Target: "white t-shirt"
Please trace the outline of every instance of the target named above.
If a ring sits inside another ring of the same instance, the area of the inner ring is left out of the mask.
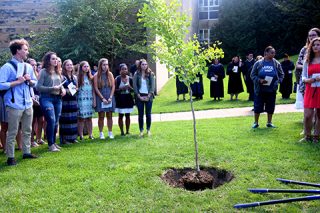
[[[146,94],[148,94],[147,82],[146,79],[141,78],[141,86],[139,90],[139,93]]]

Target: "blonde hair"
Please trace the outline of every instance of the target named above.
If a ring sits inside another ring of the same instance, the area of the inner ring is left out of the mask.
[[[67,62],[70,62],[72,65],[73,63],[71,59],[68,59],[64,61],[62,65],[62,74],[66,76],[68,76],[67,72],[66,67],[65,67]],[[75,74],[74,73],[74,66],[72,67],[72,71],[71,75]]]
[[[102,68],[102,64],[105,62],[108,62],[108,59],[104,58],[101,58],[98,63],[97,77],[98,87],[100,89],[104,87],[105,86],[105,82],[102,79],[102,74],[103,76],[102,70],[103,72]],[[113,75],[110,70],[109,66],[109,64],[106,72],[107,78],[107,86],[110,87],[112,86],[112,81]]]

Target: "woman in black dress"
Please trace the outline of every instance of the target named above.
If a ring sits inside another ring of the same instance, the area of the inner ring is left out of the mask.
[[[217,99],[219,100],[224,97],[224,89],[223,80],[225,77],[225,73],[223,65],[220,62],[219,64],[219,59],[214,59],[214,62],[210,65],[208,69],[207,78],[210,79],[210,96],[212,99],[213,97],[215,101]]]
[[[233,96],[235,96],[235,100],[238,100],[238,94],[244,91],[243,88],[241,76],[242,68],[242,63],[240,60],[239,56],[235,56],[229,64],[227,68],[227,75],[229,75],[228,88],[228,94],[230,94],[230,100],[233,100]]]
[[[133,97],[132,92],[133,94],[133,81],[131,77],[129,76],[128,69],[127,65],[123,63],[124,64],[120,64],[120,75],[115,78],[115,91],[116,105],[115,112],[119,113],[118,122],[118,123],[121,133],[122,136],[125,135],[123,127],[123,117],[125,116],[126,135],[127,134],[129,134],[130,124],[130,113],[133,112],[133,108],[134,104]]]

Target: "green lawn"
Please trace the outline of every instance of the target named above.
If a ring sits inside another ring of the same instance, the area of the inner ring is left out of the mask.
[[[21,160],[21,153],[17,153],[18,166],[12,167],[5,166],[5,155],[0,155],[0,207],[0,212],[151,212],[238,212],[232,208],[234,204],[298,196],[293,194],[274,194],[258,195],[247,192],[247,188],[261,187],[276,188],[312,188],[284,185],[274,180],[278,177],[311,182],[319,182],[319,171],[320,161],[319,154],[320,144],[297,143],[300,137],[302,113],[291,113],[289,114],[275,114],[274,123],[279,127],[275,129],[262,128],[255,130],[250,129],[253,117],[245,117],[201,120],[197,121],[200,156],[201,165],[218,167],[231,171],[235,177],[233,181],[214,190],[207,190],[199,192],[191,192],[176,188],[172,188],[162,182],[159,176],[168,168],[175,167],[194,167],[194,149],[192,131],[192,121],[182,121],[159,123],[153,123],[152,137],[138,138],[138,125],[132,125],[132,135],[128,137],[120,137],[118,128],[114,128],[115,137],[114,141],[86,140],[79,144],[66,146],[60,153],[47,153],[47,147],[42,146],[32,150],[41,157],[34,160]],[[248,210],[262,212],[317,212],[320,208],[320,201],[312,201],[261,207]],[[265,123],[266,117],[264,114],[261,118],[261,126]],[[97,128],[94,135],[98,135]]]
[[[230,96],[227,92],[228,82],[228,75],[224,80],[224,99],[221,101],[214,101],[210,96],[210,80],[206,78],[206,72],[203,76],[204,92],[203,100],[193,102],[195,110],[219,109],[226,108],[248,107],[253,105],[252,101],[248,101],[248,94],[244,83],[243,81],[243,85],[245,92],[241,93],[238,101],[230,101]],[[153,105],[152,109],[153,113],[165,113],[169,112],[190,111],[190,101],[176,101],[176,92],[175,79],[173,78],[168,81],[168,82],[163,88],[155,99]],[[280,93],[278,92],[276,104],[286,104],[295,102],[295,93],[290,96],[291,98],[287,100],[283,100]],[[295,63],[297,57],[296,55],[291,58]],[[189,100],[189,96],[187,94],[187,100]],[[293,77],[293,81],[295,81],[295,77]],[[180,95],[180,100],[182,97]]]

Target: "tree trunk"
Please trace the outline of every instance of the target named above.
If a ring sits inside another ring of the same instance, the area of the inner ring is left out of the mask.
[[[199,175],[200,172],[199,162],[198,155],[198,145],[197,141],[196,126],[196,121],[194,109],[193,105],[192,92],[190,85],[188,85],[189,92],[190,98],[190,102],[191,108],[193,119],[194,140],[195,150],[195,156],[196,170]]]

